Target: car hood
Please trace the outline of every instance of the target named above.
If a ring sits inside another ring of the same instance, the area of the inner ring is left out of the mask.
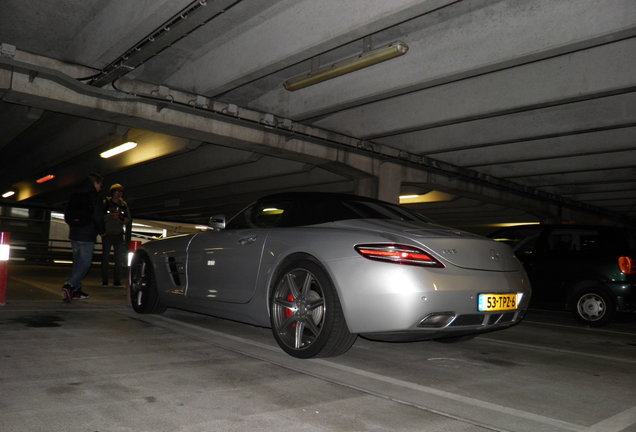
[[[422,223],[386,220],[380,219],[364,219],[362,220],[348,220],[334,222],[332,226],[376,232],[388,238],[395,238],[396,242],[404,241],[399,238],[411,240],[406,244],[416,244],[433,254],[444,263],[467,269],[472,269],[494,271],[518,271],[521,267],[511,248],[507,245],[472,233],[439,225]]]

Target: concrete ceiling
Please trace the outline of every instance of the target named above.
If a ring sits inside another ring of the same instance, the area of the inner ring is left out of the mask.
[[[262,1],[120,0],[3,0],[0,21],[0,191],[15,190],[17,194],[0,202],[61,209],[73,183],[91,171],[102,171],[108,183],[124,183],[134,213],[145,218],[203,223],[212,213],[231,213],[259,195],[286,190],[325,190],[357,193],[394,201],[400,193],[442,192],[443,201],[410,205],[444,224],[475,229],[489,223],[549,220],[636,224],[636,2],[632,0],[275,0]],[[286,80],[400,40],[408,46],[407,54],[300,90],[288,91],[282,86]],[[101,159],[98,154],[127,138],[139,142],[137,149],[110,159]],[[56,179],[38,186],[33,180],[51,172]]]

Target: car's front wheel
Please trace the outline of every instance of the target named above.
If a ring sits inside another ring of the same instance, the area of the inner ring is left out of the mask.
[[[131,265],[130,284],[130,289],[131,305],[137,313],[148,314],[157,314],[165,311],[166,307],[159,299],[152,265],[148,257],[139,252],[134,255]]]
[[[573,311],[578,320],[588,325],[595,327],[606,325],[612,318],[615,312],[616,307],[612,298],[601,290],[596,288],[585,288],[578,292],[575,296]]]
[[[269,303],[272,332],[279,346],[291,356],[302,358],[335,356],[346,352],[356,340],[357,335],[350,333],[347,327],[338,296],[331,280],[325,270],[318,264],[308,259],[302,259],[288,264],[279,272],[272,290]]]

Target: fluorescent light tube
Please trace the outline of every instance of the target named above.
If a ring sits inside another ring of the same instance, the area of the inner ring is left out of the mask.
[[[134,148],[137,146],[137,142],[130,141],[113,148],[103,152],[99,155],[103,158],[109,158],[118,154],[125,152]]]
[[[402,42],[394,42],[388,46],[363,53],[356,57],[351,58],[320,69],[307,75],[299,76],[288,80],[284,83],[284,87],[291,92],[330,79],[379,63],[404,54],[408,51],[408,46]]]

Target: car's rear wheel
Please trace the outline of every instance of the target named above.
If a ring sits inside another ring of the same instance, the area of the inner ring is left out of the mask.
[[[158,294],[152,265],[148,257],[140,253],[136,253],[133,258],[131,265],[130,290],[132,308],[138,313],[147,314],[156,314],[164,312],[167,307],[160,302]]]
[[[285,266],[279,273],[270,296],[270,318],[273,335],[282,349],[292,356],[302,358],[335,356],[346,352],[356,340],[357,335],[349,333],[338,297],[331,280],[324,269],[316,263],[307,259],[302,259]]]
[[[606,325],[612,318],[615,312],[615,304],[611,297],[598,288],[586,288],[579,291],[575,296],[575,300],[573,310],[574,314],[578,320],[588,325],[595,327]]]

